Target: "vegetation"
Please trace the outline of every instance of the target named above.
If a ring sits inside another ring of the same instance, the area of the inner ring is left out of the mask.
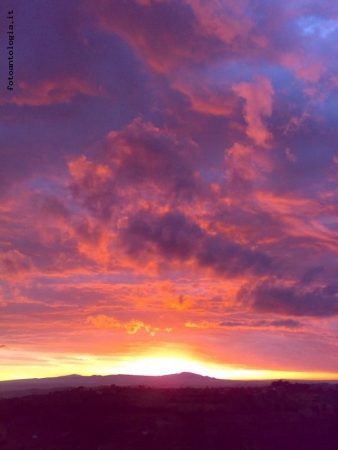
[[[191,388],[173,389],[131,388],[111,386],[93,389],[81,388],[53,392],[42,395],[32,395],[20,398],[0,399],[0,449],[5,450],[140,450],[178,449],[229,450],[338,450],[338,385],[321,385],[293,384],[281,381],[264,388],[239,388],[195,389]]]

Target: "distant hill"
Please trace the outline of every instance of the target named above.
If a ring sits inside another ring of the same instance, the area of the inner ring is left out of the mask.
[[[90,376],[72,375],[47,378],[0,381],[0,398],[7,398],[35,394],[44,393],[58,389],[62,389],[82,387],[91,388],[114,385],[119,386],[144,386],[154,388],[166,388],[170,389],[191,387],[192,388],[210,388],[233,387],[262,387],[270,385],[273,380],[227,380],[204,376],[188,372],[159,376],[126,375],[124,374],[103,376],[97,375]],[[337,383],[337,380],[333,381],[302,381],[298,380],[293,382],[317,384],[326,384]]]
[[[187,372],[175,374],[160,376],[125,375],[89,376],[74,375],[37,379],[26,379],[20,380],[0,381],[0,397],[7,397],[27,395],[35,393],[50,391],[56,389],[83,387],[94,387],[115,385],[118,386],[146,386],[154,388],[180,388],[184,387],[201,388],[237,387],[242,386],[260,386],[269,385],[270,381],[265,380],[247,381],[225,380],[209,377]]]

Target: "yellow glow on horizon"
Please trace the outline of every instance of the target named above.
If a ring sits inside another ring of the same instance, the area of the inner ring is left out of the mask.
[[[153,358],[149,357],[126,363],[125,367],[123,370],[130,374],[137,375],[150,375],[155,376],[171,374],[183,372],[190,372],[202,374],[205,370],[204,366],[197,362],[186,359],[181,358],[169,357],[157,357]]]
[[[136,375],[150,375],[154,376],[171,374],[183,372],[190,372],[215,378],[233,380],[272,380],[281,379],[304,380],[338,380],[338,373],[316,372],[284,371],[275,370],[253,369],[197,362],[182,358],[168,357],[147,357],[125,363],[121,373]]]
[[[238,380],[274,380],[278,379],[301,380],[338,380],[338,373],[295,371],[269,370],[246,367],[241,367],[206,361],[190,352],[167,348],[153,350],[141,356],[131,355],[119,355],[57,354],[49,354],[19,351],[8,351],[2,352],[8,356],[3,361],[0,372],[0,381],[19,379],[54,377],[75,374],[86,376],[97,375],[129,374],[134,375],[148,375],[157,376],[185,372],[190,372],[202,375],[221,379]]]

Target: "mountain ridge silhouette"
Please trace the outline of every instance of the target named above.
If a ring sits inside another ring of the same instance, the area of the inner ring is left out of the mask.
[[[5,393],[26,391],[33,390],[52,390],[62,388],[74,388],[81,387],[90,388],[113,385],[120,386],[142,386],[154,388],[182,388],[186,387],[199,388],[205,388],[234,387],[256,385],[268,385],[272,381],[266,380],[257,380],[247,381],[220,379],[189,372],[183,372],[164,375],[159,375],[155,376],[147,375],[118,374],[110,375],[94,375],[86,376],[75,374],[54,377],[11,380],[0,381],[0,396]]]

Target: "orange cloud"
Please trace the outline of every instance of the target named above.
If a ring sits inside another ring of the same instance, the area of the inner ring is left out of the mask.
[[[132,319],[129,323],[125,324],[125,328],[127,333],[130,334],[134,334],[138,331],[143,328],[145,328],[145,324],[141,321],[136,320]]]
[[[68,164],[70,174],[76,183],[83,183],[90,189],[97,189],[106,182],[112,176],[111,169],[107,165],[99,164],[95,164],[92,162],[88,161],[84,155],[74,160],[69,161]]]
[[[97,315],[96,317],[92,316],[90,316],[86,319],[86,323],[87,323],[91,324],[98,328],[111,329],[118,328],[121,326],[120,322],[113,317],[109,317],[105,315]]]
[[[98,328],[107,329],[123,328],[128,335],[136,334],[139,330],[144,330],[152,336],[153,336],[160,331],[168,332],[172,331],[172,327],[168,327],[162,328],[145,324],[143,321],[132,319],[130,321],[123,323],[119,321],[113,317],[109,317],[105,315],[101,314],[100,315],[87,317],[86,322],[93,325]]]
[[[207,321],[203,320],[203,321],[197,323],[190,321],[188,321],[185,325],[185,327],[190,328],[198,328],[202,329],[213,328],[215,327],[215,325]]]

